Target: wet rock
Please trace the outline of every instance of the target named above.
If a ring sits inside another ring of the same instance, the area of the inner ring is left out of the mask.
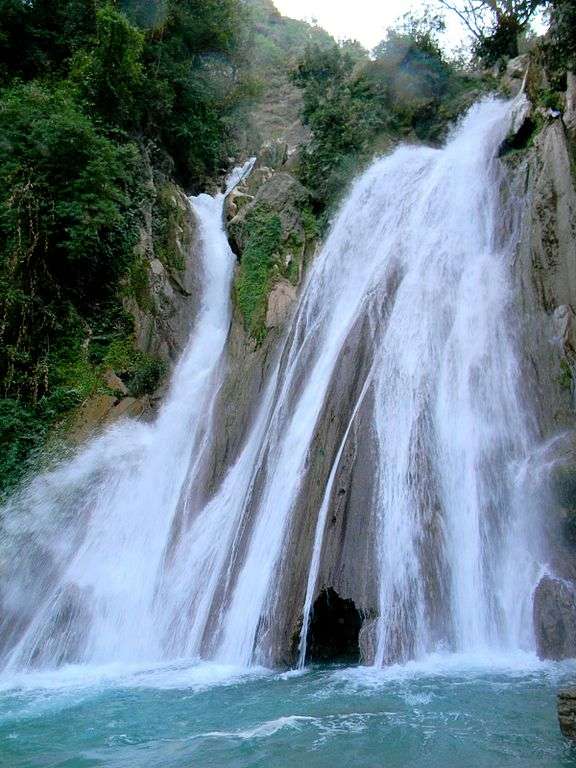
[[[560,729],[564,737],[568,738],[572,741],[576,741],[576,687],[560,690],[557,697],[557,707]]]
[[[372,619],[370,620],[365,620],[360,630],[359,637],[360,660],[363,665],[370,666],[374,664],[376,655],[377,637],[377,620]]]
[[[553,314],[553,322],[558,340],[565,355],[573,355],[576,351],[576,337],[575,333],[576,329],[576,317],[574,311],[570,305],[564,304],[557,307]]]
[[[562,304],[573,306],[576,300],[576,193],[571,172],[570,156],[563,127],[559,120],[548,125],[537,140],[538,148],[537,177],[533,180],[532,217],[532,257],[540,271],[541,289],[545,306],[551,310]]]
[[[539,657],[543,659],[559,660],[576,657],[576,592],[572,584],[545,575],[541,580],[534,594],[533,613],[534,627]]]
[[[59,593],[53,604],[50,618],[43,628],[41,633],[38,637],[34,637],[29,662],[32,666],[40,668],[50,665],[59,666],[81,661],[82,656],[89,632],[92,619],[88,592],[73,584],[67,584]]]

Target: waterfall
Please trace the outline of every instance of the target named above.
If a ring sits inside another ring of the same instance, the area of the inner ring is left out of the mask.
[[[26,583],[11,583],[10,574],[32,541],[35,547],[29,571],[59,571],[55,585],[43,584],[37,593],[38,606],[25,606],[37,611],[7,661],[9,667],[43,666],[78,660],[100,663],[111,661],[149,661],[163,657],[162,640],[158,628],[154,597],[167,543],[185,482],[201,459],[210,425],[211,412],[221,375],[222,358],[232,316],[229,299],[235,261],[224,232],[223,215],[225,197],[252,168],[253,160],[231,174],[226,191],[213,197],[204,194],[189,200],[198,221],[201,246],[202,305],[193,334],[174,373],[169,395],[154,425],[129,421],[116,426],[90,444],[69,463],[34,481],[3,515],[11,529],[4,536],[23,544],[5,564],[7,585],[2,591],[3,608],[12,623],[26,600]]]
[[[531,647],[531,594],[541,568],[540,532],[523,517],[522,466],[538,441],[538,425],[520,389],[525,370],[513,271],[518,222],[503,203],[504,173],[497,155],[514,116],[510,103],[489,99],[473,107],[443,148],[403,147],[372,165],[353,186],[307,276],[298,305],[236,461],[208,500],[198,492],[219,394],[226,375],[225,347],[231,316],[229,297],[234,263],[221,222],[225,195],[192,199],[202,238],[203,306],[155,424],[122,423],[95,440],[72,461],[37,479],[4,511],[6,552],[2,606],[13,629],[0,628],[7,667],[51,666],[67,662],[141,661],[206,657],[243,665],[277,662],[280,645],[294,648],[294,637],[278,637],[280,619],[294,603],[301,622],[281,631],[295,634],[301,666],[305,663],[310,620],[326,560],[328,527],[337,474],[361,414],[375,446],[371,494],[364,511],[362,532],[373,543],[374,561],[366,564],[377,586],[377,608],[364,622],[372,634],[374,664],[381,665],[438,650],[467,651]],[[359,370],[329,469],[321,478],[321,503],[314,509],[306,500],[306,484],[327,399],[357,340],[361,327],[370,364]],[[287,553],[302,552],[303,573]],[[295,583],[294,593],[283,593],[285,583]],[[231,179],[231,189],[248,167]]]

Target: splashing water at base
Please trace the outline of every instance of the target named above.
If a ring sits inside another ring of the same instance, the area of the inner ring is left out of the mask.
[[[247,675],[210,665],[198,668],[175,667],[113,672],[83,683],[61,669],[59,681],[45,679],[49,672],[26,676],[26,684],[14,679],[12,688],[3,686],[0,702],[0,764],[16,768],[35,768],[64,765],[115,768],[148,768],[152,765],[180,768],[196,765],[232,768],[257,768],[274,765],[314,768],[337,766],[404,768],[442,768],[471,765],[475,768],[567,768],[575,759],[562,739],[554,715],[555,688],[575,674],[573,664],[556,668],[540,664],[531,658],[501,659],[487,666],[481,660],[451,658],[381,670],[317,669],[293,676],[257,672]]]

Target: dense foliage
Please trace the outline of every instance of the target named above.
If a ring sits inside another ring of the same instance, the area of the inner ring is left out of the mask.
[[[235,286],[237,303],[244,320],[247,329],[258,342],[265,333],[264,319],[272,269],[275,262],[275,257],[281,245],[282,229],[279,216],[262,205],[250,211],[243,225],[248,237],[243,251],[240,273]]]
[[[112,366],[136,397],[154,388],[163,372],[162,363],[134,349],[132,319],[122,310],[125,296],[145,283],[144,267],[134,254],[146,203],[165,214],[162,221],[171,221],[163,185],[150,185],[151,165],[196,189],[224,165],[231,146],[230,126],[237,108],[252,92],[240,52],[245,35],[245,7],[236,0],[0,0],[0,449],[0,490],[16,482],[29,455],[39,448],[53,425],[90,394],[104,387],[101,371]],[[162,260],[179,269],[171,256],[169,232],[155,232]]]
[[[576,4],[571,0],[553,0],[550,11],[551,19],[550,39],[548,47],[549,62],[554,70],[576,69]]]
[[[437,35],[442,29],[442,20],[436,17],[421,19],[409,15],[403,18],[398,28],[390,30],[385,38],[375,49],[371,57],[356,44],[346,43],[326,48],[311,45],[293,72],[293,81],[302,89],[304,100],[303,120],[310,126],[313,138],[303,157],[300,170],[301,179],[316,195],[320,208],[331,208],[354,173],[377,151],[383,148],[395,137],[412,136],[421,140],[432,141],[440,138],[450,118],[454,118],[466,103],[466,94],[479,86],[459,71],[446,58],[439,45]]]

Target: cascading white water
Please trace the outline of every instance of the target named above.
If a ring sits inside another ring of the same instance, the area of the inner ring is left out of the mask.
[[[375,499],[380,605],[375,664],[409,658],[443,646],[462,651],[505,644],[516,648],[520,638],[531,637],[530,596],[539,572],[538,531],[523,537],[515,519],[513,470],[535,443],[529,407],[521,398],[511,271],[515,232],[501,207],[501,168],[496,156],[513,117],[511,104],[491,100],[473,108],[445,149],[403,148],[377,163],[356,183],[311,273],[295,322],[294,337],[303,341],[289,351],[269,436],[270,470],[260,496],[252,538],[224,624],[223,657],[248,662],[253,656],[259,626],[272,624],[281,564],[284,539],[303,478],[316,423],[340,354],[352,326],[376,302],[387,306],[383,331],[374,331],[376,354],[372,369],[375,403],[374,423],[379,449],[378,485]],[[318,520],[305,601],[299,663],[304,659],[308,621],[316,588],[331,487],[346,435],[330,476]],[[307,377],[288,415],[282,411],[305,368]],[[520,549],[527,564],[521,573],[508,565]],[[425,594],[434,581],[446,595]],[[393,283],[399,284],[392,298],[387,292]],[[353,409],[352,422],[364,395]]]
[[[50,592],[8,661],[9,666],[58,663],[63,660],[89,660],[93,662],[155,660],[163,657],[162,641],[154,609],[154,597],[167,543],[186,477],[192,474],[202,454],[221,373],[221,362],[231,318],[229,298],[235,260],[224,232],[223,213],[225,197],[252,168],[252,160],[230,176],[226,192],[213,197],[203,194],[190,200],[198,222],[201,247],[202,303],[194,332],[175,371],[169,395],[154,425],[126,422],[106,432],[69,464],[34,482],[18,505],[33,508],[32,534],[40,519],[57,521],[59,506],[83,492],[90,495],[86,522],[87,530],[77,551],[63,554],[63,572],[56,587]],[[79,538],[66,528],[59,534],[65,539]],[[21,520],[7,512],[16,528]]]
[[[451,142],[439,153],[414,152],[414,178],[403,181],[419,188],[405,214],[403,239],[395,255],[402,263],[403,276],[378,354],[375,421],[380,452],[380,476],[378,488],[380,575],[380,609],[376,663],[383,664],[391,657],[406,658],[432,650],[439,638],[455,650],[478,650],[506,646],[517,649],[520,638],[531,634],[531,594],[538,577],[538,530],[527,536],[515,522],[520,509],[514,502],[514,473],[518,463],[533,449],[537,436],[529,405],[520,395],[519,326],[511,277],[516,233],[501,205],[502,170],[495,156],[509,126],[510,105],[491,101],[473,109]],[[441,597],[425,594],[432,580],[445,590],[444,632],[434,625]],[[528,569],[515,572],[509,566],[520,550]]]
[[[204,290],[201,315],[175,375],[167,402],[154,425],[122,424],[98,439],[69,464],[33,484],[24,497],[36,527],[54,528],[58,514],[64,515],[65,546],[49,543],[61,572],[7,660],[11,667],[74,661],[146,660],[207,655],[243,666],[275,659],[269,636],[282,601],[300,598],[281,594],[281,575],[292,566],[284,557],[322,408],[352,329],[366,318],[374,354],[357,401],[350,404],[350,419],[342,434],[319,510],[304,587],[300,664],[305,662],[308,625],[317,591],[333,483],[349,434],[370,390],[377,458],[372,506],[366,509],[366,535],[375,536],[379,608],[374,637],[376,665],[416,656],[443,646],[459,651],[530,644],[529,609],[532,589],[539,572],[538,531],[525,532],[515,472],[534,445],[536,431],[519,391],[520,369],[511,263],[515,232],[501,206],[501,168],[496,154],[511,121],[511,104],[493,100],[475,106],[443,150],[407,146],[374,164],[355,184],[309,274],[294,320],[238,459],[212,497],[196,509],[187,506],[209,438],[211,415],[224,374],[222,357],[230,320],[229,298],[233,261],[222,226],[223,195],[193,200],[203,239]],[[6,591],[15,613],[27,599],[22,586]],[[85,510],[74,526],[73,508]],[[522,551],[523,569],[513,566]]]

